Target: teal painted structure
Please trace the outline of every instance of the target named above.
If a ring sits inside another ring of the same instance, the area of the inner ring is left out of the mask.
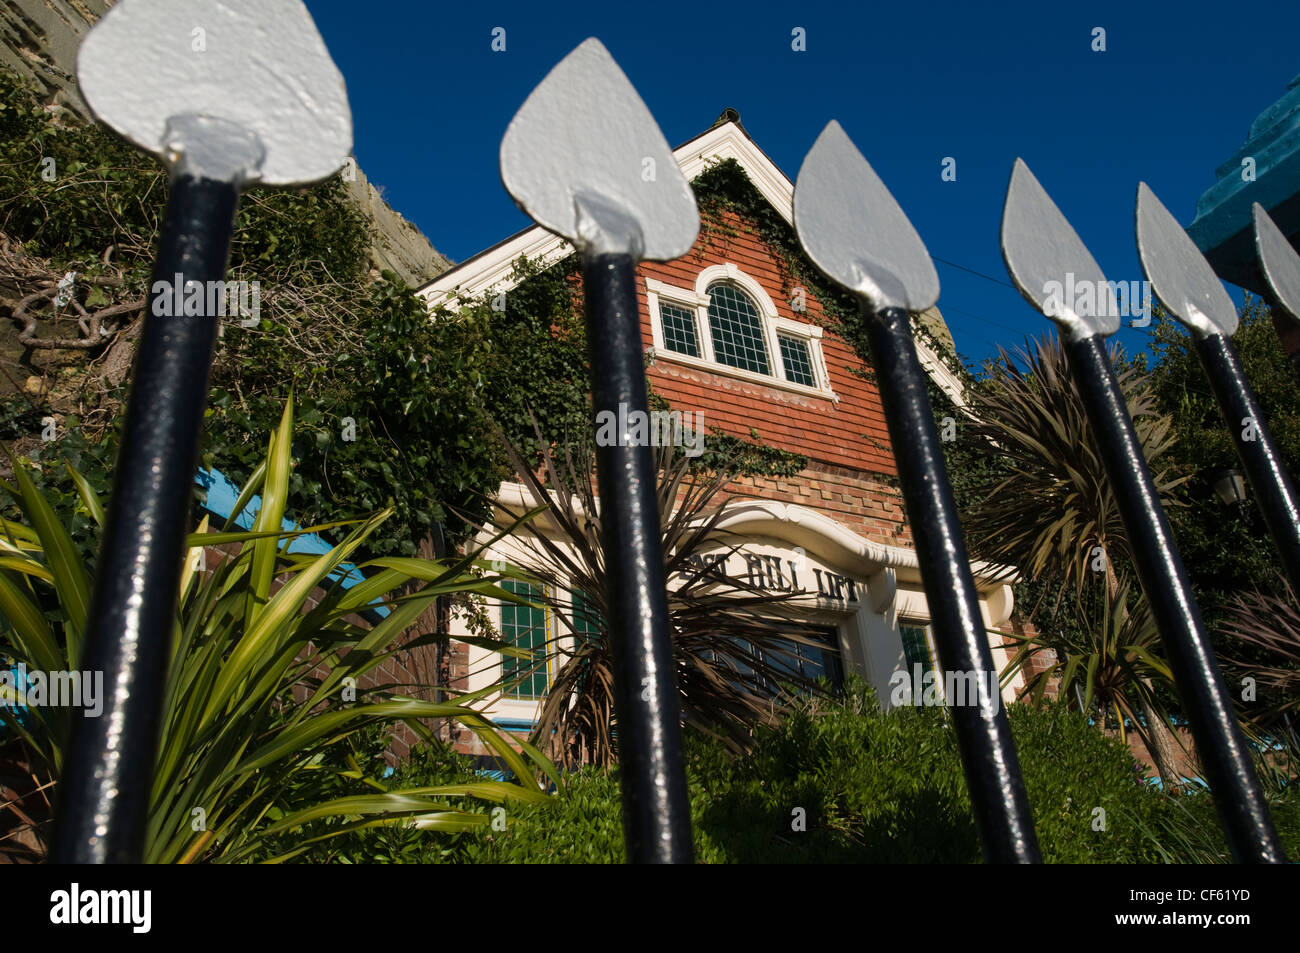
[[[1288,92],[1258,115],[1251,125],[1245,144],[1216,170],[1218,180],[1197,201],[1197,216],[1187,230],[1221,278],[1260,294],[1265,293],[1254,246],[1251,206],[1257,201],[1266,209],[1294,246],[1300,243],[1300,74],[1288,84]],[[1242,176],[1253,159],[1253,182]]]

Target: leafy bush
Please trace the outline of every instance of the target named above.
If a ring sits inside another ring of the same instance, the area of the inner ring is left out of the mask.
[[[809,702],[774,729],[757,729],[753,755],[732,761],[721,744],[694,733],[687,735],[688,771],[697,861],[704,862],[879,862],[974,863],[982,859],[952,729],[942,709],[908,709],[880,713],[870,690],[857,680],[841,700]],[[1126,749],[1062,706],[1015,706],[1009,710],[1044,859],[1056,863],[1134,863],[1223,861],[1227,855],[1211,799],[1203,793],[1168,795],[1139,783],[1137,767]],[[433,838],[421,831],[396,826],[345,836],[305,858],[318,862],[619,863],[624,859],[618,774],[589,768],[565,777],[562,791],[545,803],[508,806],[497,824]],[[404,786],[461,783],[474,776],[470,761],[437,749],[422,749],[391,780]],[[1272,789],[1274,815],[1291,855],[1300,852],[1300,794]],[[803,808],[805,830],[796,830],[796,808]]]
[[[980,860],[978,840],[952,729],[943,709],[909,708],[886,714],[877,709],[871,692],[858,682],[842,701],[827,709],[805,707],[759,739],[757,755],[723,772],[705,810],[696,814],[697,839],[733,861],[966,863]],[[1044,858],[1050,862],[1140,862],[1154,859],[1133,822],[1155,811],[1159,797],[1139,787],[1129,752],[1088,726],[1086,720],[1057,706],[1041,709],[1015,705],[1009,712]],[[1093,831],[1094,809],[1106,810],[1106,831]],[[806,832],[793,831],[796,807],[806,810]],[[706,776],[715,775],[722,766],[715,758]]]
[[[300,425],[292,450],[298,463],[289,488],[289,508],[308,523],[323,522],[334,512],[367,512],[391,506],[395,514],[365,541],[362,554],[412,556],[439,522],[447,522],[453,538],[461,534],[454,510],[468,511],[476,525],[486,513],[477,495],[494,489],[505,471],[478,402],[487,337],[480,326],[433,326],[421,300],[392,273],[370,274],[368,223],[339,176],[305,189],[253,190],[241,200],[227,278],[258,283],[261,320],[251,328],[229,318],[216,353],[203,447],[205,465],[219,465],[237,485],[250,478],[263,450],[261,435],[274,428],[290,391],[297,396]],[[50,113],[16,75],[0,69],[0,281],[18,289],[15,301],[72,271],[80,275],[73,298],[90,312],[136,303],[88,349],[43,349],[29,355],[7,320],[0,329],[0,352],[46,383],[39,397],[21,392],[21,378],[0,379],[0,390],[20,392],[0,398],[0,437],[49,471],[61,470],[68,440],[102,445],[104,459],[112,459],[124,387],[105,377],[108,353],[124,343],[127,365],[153,263],[168,181],[161,166],[101,127]],[[41,318],[37,338],[58,338],[53,309],[43,304],[26,312]],[[70,516],[66,478],[50,473],[61,489],[54,501],[60,517]],[[44,416],[58,419],[58,440],[46,444],[37,439]],[[13,312],[5,292],[0,318]],[[517,388],[532,385],[511,369]]]
[[[357,690],[358,682],[395,653],[403,632],[440,597],[465,592],[511,600],[515,598],[472,569],[478,552],[449,560],[381,559],[359,565],[370,574],[349,589],[331,578],[392,511],[302,530],[347,528],[347,536],[325,555],[291,554],[289,545],[298,533],[281,532],[291,471],[292,406],[288,404],[254,480],[243,488],[232,519],[261,491],[262,502],[251,532],[207,533],[206,521],[188,539],[172,653],[168,666],[145,849],[147,862],[226,861],[268,855],[268,837],[289,854],[304,844],[284,837],[328,817],[339,822],[320,837],[406,815],[439,830],[482,824],[486,818],[447,803],[470,799],[547,799],[531,772],[554,770],[533,750],[515,753],[499,731],[468,705],[501,686],[435,704],[392,694],[384,689]],[[0,483],[22,514],[23,522],[0,518],[0,656],[43,672],[77,671],[89,608],[90,574],[67,530],[21,464],[14,467],[15,487]],[[520,783],[445,784],[395,790],[369,780],[367,791],[338,796],[327,769],[336,747],[367,726],[404,723],[423,737],[432,738],[422,719],[451,718],[462,722],[509,764]],[[12,706],[25,700],[6,686],[0,729],[23,740],[55,781],[60,777],[73,708],[33,705],[21,719]],[[101,525],[105,506],[89,482],[70,469],[88,518]],[[355,613],[379,603],[390,611],[374,626],[357,624]],[[199,570],[205,547],[226,546],[225,558],[205,572]],[[448,637],[434,632],[404,643],[405,650]],[[306,792],[294,806],[281,800],[284,790]],[[519,650],[493,642],[504,653]]]

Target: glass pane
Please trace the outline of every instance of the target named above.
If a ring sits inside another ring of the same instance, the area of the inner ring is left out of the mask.
[[[786,379],[792,382],[812,387],[816,385],[807,344],[803,341],[779,335],[778,340],[784,367]]]
[[[597,608],[584,592],[575,589],[572,594],[572,614],[575,638],[579,642],[593,640],[603,632],[604,624]]]
[[[808,645],[788,639],[768,640],[766,651],[751,643],[740,641],[739,646],[765,662],[775,670],[775,680],[764,679],[764,689],[774,695],[778,694],[787,675],[810,680],[826,678],[834,690],[842,689],[844,681],[842,663],[838,650],[838,639],[835,629],[812,630],[801,629],[802,636],[818,639],[822,644]],[[753,669],[742,661],[737,661],[734,666],[744,675],[753,675]],[[779,628],[779,623],[774,621],[773,628]]]
[[[661,304],[659,308],[665,348],[669,350],[695,357],[699,356],[694,316],[692,312],[682,308]]]
[[[906,660],[909,667],[918,664],[922,666],[922,672],[931,671],[935,668],[924,627],[912,625],[902,625],[900,631]]]
[[[531,650],[533,659],[502,657],[502,674],[509,680],[524,676],[519,684],[506,692],[507,698],[532,699],[543,697],[548,687],[547,659],[548,637],[547,613],[545,609],[506,603],[502,604],[501,633],[504,640],[518,647]],[[503,580],[501,584],[503,589],[527,599],[541,601],[543,593],[540,587],[513,580]]]
[[[765,374],[770,374],[769,363],[763,336],[761,322],[756,308],[742,292],[727,284],[716,284],[709,287],[710,303],[708,311],[716,361],[720,363]]]
[[[843,683],[841,660],[835,648],[839,642],[834,630],[828,630],[820,636],[825,644],[815,646],[789,641],[784,643],[785,654],[780,657],[773,656],[769,659],[777,668],[809,680],[827,678],[835,689],[841,688]]]

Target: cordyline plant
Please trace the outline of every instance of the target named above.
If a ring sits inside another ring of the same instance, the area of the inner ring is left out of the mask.
[[[1172,672],[1158,654],[1159,634],[1145,599],[1130,599],[1131,581],[1121,574],[1115,593],[1106,592],[1096,611],[1090,611],[1087,599],[1074,602],[1078,625],[1064,627],[1048,639],[1040,635],[1011,635],[1020,644],[1007,669],[1010,674],[1023,668],[1027,674],[1025,695],[1040,703],[1049,682],[1059,677],[1059,696],[1069,698],[1077,689],[1083,711],[1101,710],[1103,717],[1114,715],[1121,741],[1126,742],[1129,722],[1149,751],[1157,750],[1151,716],[1167,724],[1168,716],[1163,703],[1151,686],[1154,679],[1172,682]],[[1030,675],[1029,658],[1050,649],[1054,650],[1055,662]]]
[[[1265,733],[1277,729],[1278,723],[1300,714],[1300,606],[1286,576],[1279,574],[1274,592],[1255,590],[1240,592],[1225,606],[1226,615],[1221,625],[1222,634],[1247,646],[1263,650],[1268,660],[1235,658],[1229,661],[1240,674],[1254,678],[1267,703],[1262,710],[1251,711],[1251,706],[1246,706],[1248,720]]]
[[[338,576],[340,568],[392,511],[285,533],[282,524],[289,482],[292,408],[289,404],[270,442],[268,457],[242,491],[224,532],[205,533],[207,520],[189,538],[167,680],[145,855],[147,862],[236,861],[265,854],[269,840],[326,817],[335,825],[273,858],[287,860],[316,840],[371,826],[403,822],[434,830],[460,830],[485,824],[489,818],[449,802],[463,798],[544,800],[547,796],[534,779],[539,769],[554,776],[554,769],[529,745],[520,754],[472,705],[498,686],[439,704],[388,693],[389,685],[353,695],[358,680],[396,652],[398,638],[440,596],[465,592],[515,601],[515,597],[473,569],[478,554],[442,561],[387,557],[357,566],[375,572],[347,589]],[[4,520],[0,540],[0,652],[34,671],[77,671],[89,600],[90,576],[67,532],[20,464],[14,466],[16,487],[8,487],[26,522]],[[454,718],[466,724],[511,768],[518,782],[485,782],[392,791],[375,779],[361,779],[374,793],[340,797],[286,813],[280,802],[284,792],[310,786],[307,772],[324,770],[324,753],[375,723],[404,723],[426,740],[435,740],[421,719]],[[62,769],[69,719],[84,715],[76,708],[11,707],[20,697],[0,706],[2,727],[22,740],[56,782]],[[326,554],[291,553],[289,543],[302,534],[351,526],[346,537]],[[81,473],[72,472],[83,503],[96,524],[103,524],[103,506]],[[260,489],[262,503],[250,532],[228,530]],[[199,570],[204,546],[227,546],[228,556],[208,571]],[[355,613],[383,606],[389,613],[373,626],[358,625]],[[434,632],[402,644],[405,650],[447,636]],[[307,600],[322,586],[325,596],[314,606]],[[487,640],[471,639],[510,653],[515,650]],[[294,702],[295,686],[306,700]]]
[[[971,555],[1044,584],[1038,601],[1027,613],[1033,619],[1048,591],[1055,591],[1053,613],[1071,591],[1075,604],[1102,601],[1102,624],[1080,615],[1076,625],[1045,624],[1031,643],[1039,650],[1053,648],[1073,667],[1080,658],[1088,664],[1081,674],[1085,698],[1125,706],[1144,717],[1133,719],[1162,778],[1173,781],[1173,765],[1179,745],[1150,682],[1153,676],[1169,681],[1168,670],[1158,658],[1143,594],[1120,579],[1115,560],[1132,566],[1130,543],[1086,414],[1085,406],[1058,339],[1050,334],[1016,351],[1023,369],[1001,349],[987,380],[967,392],[969,421],[963,437],[996,456],[1009,475],[963,510],[962,520]],[[1177,505],[1171,492],[1187,478],[1177,478],[1158,461],[1174,443],[1171,417],[1159,414],[1140,369],[1122,363],[1118,345],[1110,346],[1110,359],[1163,505]],[[1009,681],[1034,652],[1021,651],[1002,677]],[[1098,579],[1105,587],[1100,595],[1095,591]],[[1141,683],[1122,688],[1128,678]]]
[[[733,752],[747,751],[754,726],[774,723],[785,702],[795,694],[826,692],[826,684],[800,675],[799,647],[826,649],[813,628],[795,620],[792,603],[805,592],[770,593],[739,577],[728,577],[717,567],[744,542],[719,526],[742,495],[720,497],[732,474],[732,461],[705,467],[670,445],[655,448],[658,501],[676,679],[684,722],[723,740]],[[536,469],[502,436],[520,484],[540,512],[528,533],[513,538],[528,554],[520,568],[545,589],[542,598],[572,633],[580,617],[587,632],[568,643],[553,636],[535,665],[542,671],[549,661],[556,672],[530,739],[567,769],[584,763],[608,767],[617,760],[612,644],[606,625],[608,592],[591,446],[583,440],[552,448],[538,430],[538,465]],[[516,525],[524,516],[498,501],[495,507],[506,517],[496,527]]]
[[[1112,556],[1129,554],[1130,545],[1113,492],[1087,420],[1085,407],[1058,339],[1050,334],[1015,352],[1024,370],[1001,348],[988,379],[968,392],[966,437],[993,451],[1010,474],[961,515],[972,557],[1015,568],[1029,577],[1058,579],[1057,600],[1068,587],[1081,594],[1086,584],[1097,578],[1097,546],[1104,553],[1107,572],[1111,573]],[[1110,345],[1110,358],[1163,505],[1177,505],[1171,492],[1187,479],[1172,477],[1170,469],[1156,462],[1175,444],[1171,417],[1157,413],[1156,402],[1145,386],[1146,378],[1135,366],[1121,365],[1118,345]]]

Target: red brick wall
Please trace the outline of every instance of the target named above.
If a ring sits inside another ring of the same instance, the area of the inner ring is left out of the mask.
[[[746,478],[727,486],[737,494],[795,504],[820,511],[860,535],[887,545],[912,546],[910,528],[905,524],[901,494],[897,489],[868,474],[841,468],[812,465],[790,478]]]
[[[875,386],[850,372],[866,367],[843,340],[827,330],[821,343],[832,388],[840,401],[806,395],[664,360],[654,362],[647,371],[651,386],[678,410],[704,410],[706,424],[747,439],[753,427],[763,442],[780,449],[807,455],[816,463],[849,471],[897,475],[880,399]],[[821,304],[807,291],[805,312],[794,312],[782,276],[782,263],[737,214],[727,211],[724,222],[738,234],[720,237],[716,230],[705,230],[690,253],[669,263],[642,263],[639,275],[692,290],[699,272],[707,267],[732,263],[760,284],[772,300],[781,317],[822,326],[826,323]],[[653,341],[645,284],[638,282],[644,341],[649,348]]]
[[[911,536],[904,519],[901,496],[892,482],[897,473],[878,390],[860,375],[867,368],[848,345],[834,333],[825,330],[821,345],[832,388],[839,400],[803,394],[663,359],[654,361],[646,371],[651,387],[677,410],[703,412],[705,425],[748,440],[754,430],[761,441],[775,448],[808,456],[810,466],[792,478],[742,480],[730,487],[734,492],[818,509],[860,535],[881,543],[911,546]],[[783,263],[746,220],[727,210],[721,228],[704,229],[691,252],[669,263],[643,263],[638,274],[693,291],[698,274],[707,267],[732,263],[764,288],[781,317],[825,327],[825,316],[820,302],[805,288],[805,311],[795,313]],[[651,319],[644,280],[638,289],[645,346],[653,346]]]
[[[1058,661],[1053,650],[1043,649],[1036,652],[1027,660],[1023,670],[1023,684],[1027,684],[1037,675],[1050,669]],[[1039,634],[1033,624],[1022,619],[1020,613],[1015,611],[1006,627],[1017,635],[1024,637],[1032,637]],[[1060,681],[1059,677],[1052,677],[1048,681],[1043,693],[1045,698],[1054,700],[1058,698]],[[1011,661],[1022,644],[1017,640],[1009,637],[1000,646],[1007,650],[1007,660]]]

